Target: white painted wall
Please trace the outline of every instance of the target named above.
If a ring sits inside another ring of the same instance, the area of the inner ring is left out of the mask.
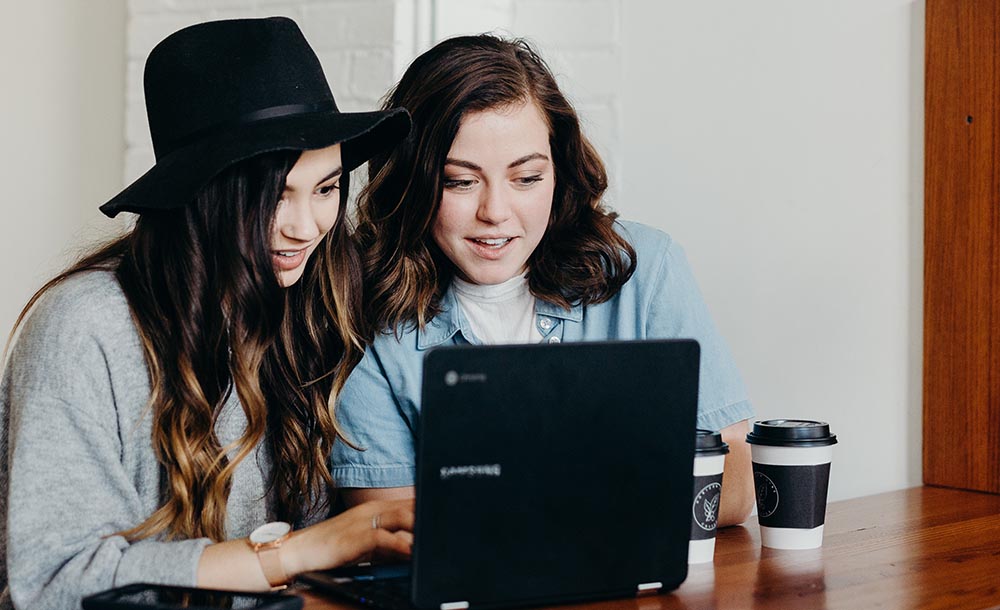
[[[14,320],[29,297],[46,280],[76,257],[81,247],[121,229],[121,223],[112,222],[98,212],[97,207],[122,187],[124,46],[126,8],[124,0],[81,2],[77,0],[46,0],[42,2],[6,2],[0,14],[0,82],[4,83],[0,104],[4,135],[0,143],[0,184],[4,185],[0,232],[0,276],[4,285],[0,297],[0,333],[4,342]]]
[[[923,3],[906,0],[841,0],[833,3],[784,0],[691,2],[629,1],[623,3],[624,72],[622,198],[617,205],[623,214],[668,230],[686,247],[709,306],[735,353],[760,417],[801,417],[828,420],[840,439],[832,474],[832,500],[920,484],[921,408],[923,149]]]
[[[840,438],[829,497],[837,500],[921,483],[923,3],[906,0],[843,0],[837,3],[790,0],[692,2],[677,0],[438,0],[432,3],[434,41],[451,35],[499,29],[532,39],[543,52],[607,162],[612,182],[606,200],[624,215],[667,230],[685,246],[708,303],[743,372],[760,418],[793,417],[828,420]]]
[[[825,3],[793,0],[687,2],[680,0],[436,0],[431,3],[432,39],[496,29],[532,39],[545,55],[609,166],[612,183],[606,200],[624,215],[667,230],[685,246],[707,301],[742,370],[760,418],[795,417],[828,420],[840,438],[829,497],[839,499],[920,484],[921,436],[923,3],[904,0],[845,0]]]

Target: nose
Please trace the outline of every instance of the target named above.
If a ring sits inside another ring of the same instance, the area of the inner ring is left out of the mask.
[[[318,221],[308,197],[302,198],[297,197],[284,199],[279,205],[275,220],[278,229],[282,236],[295,241],[308,242],[318,238],[321,232]]]
[[[488,186],[482,191],[477,212],[477,218],[481,221],[489,224],[498,225],[509,219],[512,215],[512,209],[502,184]]]

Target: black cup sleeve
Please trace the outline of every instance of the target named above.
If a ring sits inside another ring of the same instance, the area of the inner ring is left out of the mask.
[[[715,538],[716,532],[718,513],[721,501],[721,484],[723,476],[721,472],[715,475],[699,476],[694,476],[694,482],[692,511],[691,540],[702,540]]]
[[[793,466],[762,464],[753,463],[753,467],[759,525],[769,527],[807,529],[812,529],[824,524],[830,468],[830,463],[804,466]]]

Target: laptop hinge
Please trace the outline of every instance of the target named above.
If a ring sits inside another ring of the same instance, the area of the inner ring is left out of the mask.
[[[656,594],[662,587],[662,582],[652,582],[650,583],[642,583],[637,586],[637,595],[652,594]]]
[[[464,601],[460,601],[458,602],[452,602],[442,603],[440,606],[440,610],[467,610],[469,607],[469,603]]]

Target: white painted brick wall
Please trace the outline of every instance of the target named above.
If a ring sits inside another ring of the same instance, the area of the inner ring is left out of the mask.
[[[480,0],[472,2],[459,0],[436,0],[435,5],[435,39],[439,40],[453,35],[464,34],[472,34],[493,31],[499,29],[510,31],[513,23],[515,0]]]
[[[298,22],[304,33],[317,52],[329,49],[391,49],[394,38],[394,0],[353,0],[329,1],[306,4],[302,9],[302,19]]]

